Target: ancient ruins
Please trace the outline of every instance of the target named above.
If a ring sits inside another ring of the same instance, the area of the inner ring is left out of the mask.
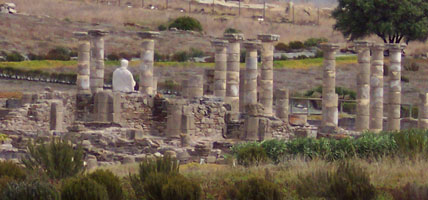
[[[0,129],[12,139],[1,146],[2,156],[8,159],[15,159],[25,152],[26,143],[34,137],[48,137],[55,135],[70,138],[77,144],[82,144],[87,154],[86,161],[90,167],[120,163],[138,162],[147,157],[167,155],[176,156],[181,162],[198,161],[202,160],[209,163],[221,163],[225,160],[222,153],[238,141],[259,141],[271,138],[287,139],[298,136],[313,137],[321,137],[337,134],[357,134],[364,131],[400,130],[401,81],[401,50],[405,47],[398,44],[385,46],[364,41],[356,42],[359,72],[357,79],[357,111],[354,130],[345,130],[339,127],[338,96],[335,91],[336,85],[336,52],[339,48],[339,44],[325,43],[320,46],[324,53],[322,99],[322,122],[320,127],[310,126],[303,116],[301,122],[290,123],[290,117],[300,117],[290,115],[289,101],[290,96],[288,88],[280,88],[274,91],[273,61],[274,45],[279,39],[279,35],[269,34],[258,35],[257,39],[245,40],[243,34],[227,34],[211,42],[215,55],[215,67],[212,73],[212,81],[200,74],[189,73],[188,79],[182,82],[182,93],[178,95],[164,95],[157,92],[157,79],[153,72],[155,47],[159,32],[141,32],[141,64],[139,68],[139,91],[134,91],[135,82],[126,67],[128,62],[123,60],[121,69],[126,75],[113,75],[113,91],[104,87],[104,36],[109,33],[102,30],[92,30],[88,32],[76,32],[78,50],[77,91],[66,93],[53,91],[48,88],[43,92],[33,93],[25,93],[20,100],[10,99],[14,106],[10,106],[2,112]],[[428,93],[422,93],[420,97],[419,128],[428,128]],[[383,49],[390,50],[390,60],[387,101],[384,102],[383,66],[384,60]],[[245,67],[241,67],[240,62],[241,47],[246,50],[246,60]],[[212,94],[203,93],[205,83],[211,84]],[[386,117],[387,126],[384,127],[384,103],[387,108]]]

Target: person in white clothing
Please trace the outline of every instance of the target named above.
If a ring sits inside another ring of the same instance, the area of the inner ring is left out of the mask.
[[[121,66],[114,71],[113,74],[112,83],[113,87],[113,91],[126,92],[126,93],[133,92],[136,83],[134,80],[132,73],[127,69],[129,61],[125,59],[121,59]]]

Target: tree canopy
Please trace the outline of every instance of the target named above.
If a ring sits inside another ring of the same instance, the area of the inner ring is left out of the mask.
[[[339,0],[339,4],[332,14],[336,21],[333,29],[341,31],[344,36],[350,38],[350,40],[359,39],[374,34],[382,38],[385,43],[399,43],[403,41],[407,43],[410,41],[416,40],[425,41],[428,36],[428,0]]]

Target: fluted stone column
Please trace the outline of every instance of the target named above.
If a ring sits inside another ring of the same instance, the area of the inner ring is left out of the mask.
[[[240,91],[239,84],[240,62],[240,43],[243,39],[243,34],[224,34],[224,38],[229,41],[229,45],[227,49],[227,67],[226,90],[226,95],[225,102],[231,104],[231,111],[235,113],[239,113],[239,89]]]
[[[324,55],[323,68],[323,79],[322,102],[322,130],[329,130],[332,128],[336,128],[338,124],[338,96],[335,92],[336,82],[336,63],[335,58],[336,52],[339,48],[338,44],[329,43],[325,43],[320,45]]]
[[[260,41],[256,40],[258,41],[247,41],[243,44],[246,50],[246,58],[245,85],[244,102],[245,106],[248,105],[257,104],[257,84],[258,70],[257,66],[258,64],[257,55],[257,51],[259,47],[260,49]]]
[[[356,126],[356,131],[365,131],[369,130],[370,116],[370,47],[371,43],[364,41],[359,41],[355,43],[358,54],[358,65],[359,71],[357,77],[357,104],[356,123],[355,128]]]
[[[50,130],[57,131],[61,131],[63,130],[64,114],[63,109],[63,102],[59,100],[55,100],[51,103],[50,120]]]
[[[245,81],[246,75],[246,70],[245,68],[241,68],[240,70],[239,81],[239,87],[242,88],[239,92],[239,112],[243,113],[245,110],[245,102],[244,104],[245,96],[245,89],[246,79]]]
[[[188,84],[186,89],[189,100],[190,99],[198,98],[203,97],[203,76],[201,75],[193,75],[191,76],[190,76],[187,84]]]
[[[400,112],[401,102],[401,54],[402,48],[400,44],[388,44],[387,48],[389,49],[390,61],[389,76],[389,80],[388,84],[389,88],[388,99],[388,118],[387,125],[389,131],[396,131],[400,130],[400,117],[401,111]]]
[[[383,115],[384,93],[384,44],[375,44],[371,47],[372,53],[371,69],[370,92],[370,131],[377,133],[383,131]]]
[[[77,83],[77,94],[90,94],[90,44],[87,32],[75,32],[74,34],[78,39],[78,65],[77,80],[76,85]]]
[[[276,96],[277,100],[276,101],[276,112],[277,117],[283,121],[283,122],[288,123],[289,107],[289,90],[287,89],[279,89],[278,91],[277,89]]]
[[[90,85],[91,91],[93,94],[103,90],[104,82],[104,36],[108,34],[107,33],[106,31],[100,30],[96,29],[98,30],[91,30],[87,33],[90,35],[91,41],[91,50],[90,77]]]
[[[226,77],[227,71],[227,51],[228,41],[224,40],[215,40],[211,42],[212,45],[215,49],[215,62],[214,83],[214,96],[219,97],[224,99],[226,96]]]
[[[424,93],[419,94],[420,102],[419,109],[418,124],[418,128],[421,129],[428,129],[428,93],[424,92]]]
[[[262,63],[261,67],[260,92],[260,102],[264,108],[264,115],[272,116],[273,112],[272,110],[273,100],[273,67],[274,47],[273,43],[279,41],[279,35],[267,34],[258,35],[258,39],[262,41],[261,55],[261,59]]]
[[[151,95],[155,94],[154,93],[153,88],[153,76],[154,54],[154,49],[155,41],[154,39],[159,37],[159,32],[154,32],[149,31],[145,32],[141,32],[137,34],[144,40],[141,44],[142,48],[142,51],[140,56],[141,60],[140,73],[140,82],[139,89],[142,94]]]

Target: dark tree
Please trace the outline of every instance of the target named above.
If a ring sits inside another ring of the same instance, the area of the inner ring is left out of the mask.
[[[334,29],[341,31],[345,37],[349,37],[352,40],[362,38],[374,34],[382,38],[385,43],[399,43],[403,41],[407,43],[414,40],[425,41],[428,35],[428,0],[339,0],[339,5],[333,12],[333,16],[336,20],[336,24],[334,25]]]

